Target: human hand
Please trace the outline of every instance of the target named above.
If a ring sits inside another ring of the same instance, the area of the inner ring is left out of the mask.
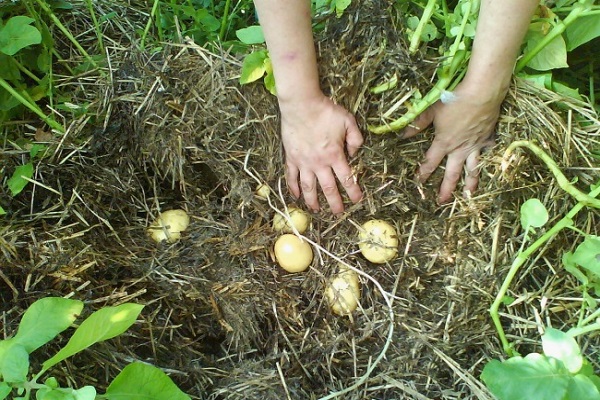
[[[505,93],[490,95],[478,88],[474,88],[465,83],[457,86],[454,92],[454,99],[445,103],[439,101],[419,116],[404,132],[404,137],[411,137],[422,131],[433,123],[435,131],[435,137],[418,170],[418,178],[420,182],[425,182],[440,164],[447,156],[445,174],[438,193],[438,203],[444,203],[450,200],[464,170],[465,174],[463,193],[466,195],[474,192],[477,188],[479,177],[479,156],[483,148],[494,144],[494,128],[499,116],[500,106],[504,97]]]
[[[362,198],[362,192],[347,160],[346,150],[349,156],[354,156],[364,141],[353,115],[320,92],[319,96],[307,100],[284,102],[280,100],[282,141],[285,152],[286,178],[288,186],[295,197],[302,195],[308,207],[316,211],[320,209],[318,198],[318,185],[322,189],[333,214],[340,214],[344,209],[343,201],[338,189],[336,178],[341,184],[351,201],[355,203]]]

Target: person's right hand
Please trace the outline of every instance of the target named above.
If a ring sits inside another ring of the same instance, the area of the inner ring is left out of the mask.
[[[298,198],[302,195],[308,207],[316,212],[320,209],[318,198],[318,186],[322,190],[333,213],[338,214],[344,210],[344,205],[335,179],[341,183],[351,201],[357,203],[362,197],[362,192],[345,155],[354,156],[364,141],[353,115],[321,93],[317,97],[286,102],[280,100],[282,142],[285,151],[286,175],[287,184],[293,195]]]

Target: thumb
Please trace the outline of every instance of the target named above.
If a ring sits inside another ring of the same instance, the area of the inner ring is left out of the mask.
[[[436,106],[435,104],[423,112],[412,122],[408,126],[402,130],[402,138],[409,138],[414,136],[426,129],[430,125],[432,124],[435,115],[434,108]]]
[[[346,146],[348,153],[351,157],[355,155],[362,144],[364,140],[361,132],[356,123],[353,119],[348,125],[346,129]]]

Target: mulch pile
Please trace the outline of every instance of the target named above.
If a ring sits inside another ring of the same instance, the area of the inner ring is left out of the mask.
[[[9,214],[0,226],[2,323],[4,336],[12,335],[25,308],[43,296],[67,296],[85,301],[85,315],[103,306],[131,302],[146,304],[140,321],[124,335],[84,351],[52,371],[59,381],[102,388],[130,361],[141,360],[163,368],[184,391],[199,399],[492,399],[477,377],[486,361],[503,355],[487,311],[523,239],[518,210],[525,200],[537,196],[548,208],[552,225],[576,203],[558,184],[544,163],[526,151],[517,151],[510,160],[503,160],[503,150],[514,140],[535,140],[583,191],[598,180],[600,171],[589,150],[600,145],[600,122],[591,107],[516,80],[510,89],[497,129],[497,145],[483,156],[480,189],[469,199],[458,197],[443,207],[434,202],[443,171],[439,170],[422,188],[415,182],[415,170],[431,140],[431,132],[405,141],[395,133],[376,137],[365,132],[365,144],[353,163],[366,197],[338,218],[325,211],[313,215],[312,228],[305,234],[315,245],[315,258],[309,272],[289,275],[274,262],[272,247],[277,235],[270,227],[273,214],[294,202],[285,188],[276,101],[259,83],[241,87],[238,82],[242,60],[226,51],[208,50],[188,41],[153,54],[116,46],[111,52],[111,64],[93,85],[89,77],[80,77],[80,97],[90,100],[97,112],[68,120],[68,134],[51,142],[51,154],[37,165],[36,183],[11,200],[3,184],[0,195]],[[360,127],[386,113],[392,104],[410,90],[430,88],[436,61],[407,56],[399,20],[385,2],[373,0],[337,19],[328,20],[318,39],[324,91],[356,114]],[[553,240],[521,272],[510,293],[518,300],[502,314],[509,336],[523,353],[537,349],[540,328],[549,320],[558,328],[574,323],[578,282],[561,268],[561,254],[577,246],[579,234],[565,230]],[[322,295],[328,278],[335,273],[339,258],[364,272],[360,309],[349,318],[333,316]],[[370,264],[357,252],[357,226],[372,218],[382,218],[396,226],[401,243],[399,257],[385,265]],[[191,216],[191,225],[178,243],[156,245],[145,231],[161,211],[183,207]],[[583,231],[599,235],[598,211],[584,209],[574,222]],[[401,79],[398,87],[379,96],[367,90],[396,73]],[[22,153],[17,151],[0,155],[5,177],[21,161]],[[33,354],[34,366],[58,349],[56,342]],[[273,190],[269,203],[255,195],[255,188],[263,182]],[[33,134],[33,125],[23,125],[24,134]],[[598,351],[593,341],[587,351]]]

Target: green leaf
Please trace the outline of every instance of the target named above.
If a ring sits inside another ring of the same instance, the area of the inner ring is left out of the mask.
[[[96,389],[92,386],[83,386],[85,387],[73,391],[74,396],[76,400],[94,400],[96,397]]]
[[[0,341],[0,374],[5,382],[25,382],[27,379],[27,375],[29,367],[29,355],[24,346],[17,342],[13,339],[11,339]]]
[[[59,389],[51,389],[41,388],[36,394],[36,400],[76,400],[72,390],[71,391],[67,391]]]
[[[528,62],[527,66],[538,71],[545,71],[558,68],[568,68],[567,59],[567,52],[565,40],[562,36],[558,36],[549,43],[537,54]],[[528,33],[528,37],[524,51],[524,53],[527,53],[533,49],[545,36],[541,29],[535,29]],[[536,26],[535,22],[532,26]]]
[[[581,374],[579,374],[572,377],[569,383],[567,390],[567,394],[564,400],[596,400],[600,399],[600,392],[593,382],[588,377]]]
[[[571,259],[575,263],[587,270],[593,273],[596,277],[600,277],[600,237],[596,236],[587,236],[583,242],[577,247]]]
[[[0,65],[2,65],[2,68],[0,68],[0,78],[10,81],[17,81],[21,80],[21,73],[17,66],[15,62],[12,62],[11,57],[0,52]]]
[[[54,338],[69,327],[81,312],[83,305],[82,301],[61,298],[57,297],[47,297],[36,301],[27,309],[21,320],[17,333],[13,339],[25,347],[28,353],[31,353]]]
[[[599,13],[594,15],[591,15],[579,17],[575,22],[567,26],[565,33],[567,44],[567,50],[570,51],[585,43],[586,43],[597,37],[600,37],[600,17]]]
[[[560,360],[569,371],[573,374],[579,372],[583,364],[583,359],[579,345],[574,338],[559,330],[549,327],[547,327],[542,337],[542,346],[545,355]]]
[[[257,25],[245,28],[236,31],[236,35],[241,42],[249,45],[256,44],[260,44],[265,42],[264,35],[261,26]]]
[[[344,11],[348,8],[351,3],[351,0],[331,0],[331,5],[332,9],[335,9],[337,18],[342,16]]]
[[[535,353],[531,353],[525,357],[514,357],[502,362],[493,359],[484,367],[481,378],[493,394],[500,400],[531,399],[556,400],[563,400],[567,390],[571,376],[559,360]]]
[[[2,400],[4,399],[11,393],[12,389],[6,382],[0,382],[0,400]]]
[[[526,201],[521,207],[520,211],[521,225],[523,229],[527,230],[532,227],[537,228],[544,226],[548,220],[548,213],[545,207],[541,202],[541,201],[535,198],[533,198]]]
[[[27,164],[18,166],[15,170],[12,176],[7,183],[8,187],[11,192],[12,196],[15,196],[21,192],[26,186],[29,182],[26,178],[31,179],[33,175],[34,169],[32,162]]]
[[[114,337],[119,335],[128,329],[135,321],[144,306],[131,303],[127,303],[113,307],[105,307],[93,313],[81,323],[67,344],[53,357],[42,364],[44,372],[54,365],[63,360],[94,344]]]
[[[265,66],[265,61],[268,57],[268,51],[262,50],[260,51],[256,51],[249,54],[244,58],[240,80],[240,84],[245,84],[253,82],[259,79],[264,75],[266,71]]]
[[[589,281],[588,277],[578,268],[573,258],[573,253],[569,252],[563,254],[562,260],[565,270],[577,278],[580,283],[584,285],[588,285]]]
[[[41,34],[38,29],[30,25],[35,20],[25,16],[14,16],[7,21],[4,27],[0,28],[0,52],[11,56],[15,54],[20,50],[28,46],[41,43]]]
[[[127,365],[108,387],[105,396],[109,400],[131,400],[135,399],[156,400],[188,400],[191,398],[180,390],[166,374],[154,366],[138,362]]]
[[[5,215],[6,215],[6,211],[0,206],[0,216]]]

